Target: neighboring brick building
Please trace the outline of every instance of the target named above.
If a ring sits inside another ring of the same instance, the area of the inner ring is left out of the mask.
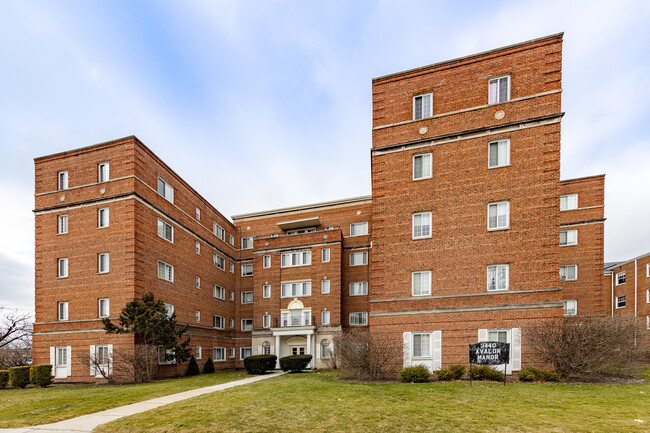
[[[526,338],[526,327],[567,314],[589,316],[608,314],[609,292],[603,288],[604,176],[560,181],[561,34],[373,79],[372,196],[236,216],[229,222],[134,136],[36,159],[36,320],[34,338],[34,360],[55,363],[58,379],[88,380],[92,377],[79,362],[78,353],[107,354],[132,347],[132,337],[112,337],[102,332],[100,316],[116,317],[126,302],[149,291],[173,306],[179,322],[188,324],[196,356],[217,358],[217,368],[241,367],[244,356],[260,353],[313,353],[315,367],[329,367],[335,337],[357,325],[404,348],[404,365],[424,364],[433,369],[467,360],[467,344],[488,339],[512,342],[511,372],[537,360]],[[178,373],[177,366],[162,366],[163,375]]]

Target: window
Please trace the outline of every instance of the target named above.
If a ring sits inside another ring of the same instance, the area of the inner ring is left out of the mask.
[[[174,202],[174,189],[162,179],[159,176],[158,181],[158,194],[165,198],[167,200],[172,203]]]
[[[646,264],[646,277],[649,278],[650,278],[650,263]]]
[[[311,282],[307,281],[306,282],[286,283],[281,285],[281,298],[292,297],[311,296]]]
[[[172,243],[173,243],[173,228],[171,225],[164,221],[160,219],[158,219],[158,236]]]
[[[253,292],[251,291],[247,292],[242,292],[241,295],[241,303],[244,304],[249,304],[253,303]]]
[[[252,331],[253,327],[253,319],[241,319],[241,330],[244,331]]]
[[[55,377],[60,378],[64,378],[70,376],[70,369],[68,347],[56,347],[55,350],[56,352],[54,369]],[[65,373],[61,373],[61,370],[67,371]]]
[[[413,214],[412,219],[412,235],[413,239],[427,238],[431,237],[431,212],[422,212]]]
[[[109,317],[109,298],[100,298],[98,301],[98,317],[101,318]]]
[[[496,342],[507,343],[508,341],[508,331],[504,330],[489,330],[488,333],[488,340],[486,341]]]
[[[68,189],[68,173],[67,171],[63,171],[58,173],[58,190],[64,190]]]
[[[195,250],[196,254],[200,255],[200,242],[197,241],[195,244]]]
[[[646,327],[649,331],[650,329],[650,315],[646,316]]]
[[[241,267],[241,276],[245,277],[249,276],[253,276],[253,264],[242,264]]]
[[[235,240],[234,241],[234,237],[233,235],[229,235],[229,243],[233,246],[234,246]]]
[[[271,326],[271,316],[269,315],[263,315],[263,328],[270,328]]]
[[[105,162],[103,163],[98,164],[98,182],[100,183],[105,182],[109,180],[109,162]]]
[[[350,266],[356,266],[367,265],[368,263],[368,253],[369,252],[366,251],[362,252],[350,253]]]
[[[650,304],[650,289],[647,289],[646,292],[646,303]]]
[[[325,279],[321,281],[321,293],[324,294],[329,294],[330,292],[330,281],[329,279]]]
[[[330,261],[330,248],[322,248],[321,251],[321,261],[322,263],[326,263]]]
[[[234,300],[234,293],[235,292],[231,291],[229,293],[229,299],[232,303]]]
[[[489,80],[489,104],[501,103],[510,100],[510,78],[507,74],[506,76],[497,77]]]
[[[577,265],[564,265],[560,266],[560,281],[568,281],[577,280]]]
[[[508,290],[509,286],[509,264],[499,264],[497,265],[489,265],[487,268],[487,290],[490,291]]]
[[[431,294],[431,271],[420,271],[412,273],[412,296],[423,296]]]
[[[566,300],[568,301],[564,301],[564,315],[567,316],[572,316],[577,314],[577,300]]]
[[[432,92],[427,94],[419,95],[413,97],[413,119],[416,120],[431,117],[432,115]]]
[[[330,311],[322,311],[321,314],[321,324],[324,325],[329,325],[330,323]]]
[[[201,212],[200,208],[196,207],[195,210],[195,218],[196,220],[200,220],[201,216]]]
[[[235,358],[235,348],[230,348],[229,350],[230,354],[230,358]]]
[[[265,355],[270,355],[271,353],[271,346],[269,342],[267,341],[265,341],[262,345],[262,354]]]
[[[430,178],[432,177],[432,153],[427,153],[423,154],[413,155],[413,180],[416,180]]]
[[[510,164],[510,141],[511,140],[507,139],[500,140],[489,142],[489,147],[488,164],[489,168],[494,168],[499,167],[506,166]]]
[[[366,326],[367,324],[367,312],[353,312],[355,313],[350,313],[349,317],[350,325],[353,326]]]
[[[225,288],[220,286],[216,284],[213,284],[213,297],[218,299],[225,300]]]
[[[94,361],[93,370],[95,366],[99,368],[99,371],[96,371],[96,375],[102,376],[101,375],[102,372],[110,373],[111,369],[110,365],[112,360],[112,349],[109,349],[109,345],[95,345]]]
[[[169,282],[173,282],[174,278],[174,270],[173,266],[164,262],[160,261],[158,261],[158,278],[165,280]]]
[[[281,267],[285,268],[286,267],[306,266],[311,264],[311,251],[301,251],[303,252],[283,253],[281,256]]]
[[[624,271],[616,273],[616,286],[621,285],[626,283],[626,273],[627,272]]]
[[[263,285],[263,298],[270,298],[271,296],[271,286],[269,285]]]
[[[368,282],[352,282],[349,286],[350,292],[350,296],[356,296],[367,295]]]
[[[624,295],[616,297],[616,309],[625,308],[626,304],[626,297],[627,296]]]
[[[108,273],[109,271],[109,253],[101,253],[99,254],[98,255],[98,272],[101,273]]]
[[[505,201],[501,202],[493,203],[488,204],[488,230],[494,230],[508,228],[509,226],[509,201]]]
[[[109,226],[109,208],[102,208],[98,209],[98,228],[104,228]]]
[[[576,229],[571,229],[573,230],[560,231],[560,246],[577,245],[578,230]]]
[[[356,236],[367,235],[368,233],[368,222],[363,222],[359,223],[352,223],[350,226],[350,236]]]
[[[59,215],[58,218],[58,234],[67,234],[68,232],[68,215]]]
[[[200,323],[201,315],[200,311],[198,310],[196,311],[195,312],[195,321],[196,323]]]
[[[235,271],[235,267],[233,263],[231,261],[229,264],[229,269],[230,273],[234,273]]]
[[[431,357],[431,334],[427,333],[413,333],[413,357],[427,358]]]
[[[240,359],[242,359],[242,360],[252,355],[252,348],[250,347],[244,347],[240,348]]]
[[[172,304],[164,303],[165,311],[166,309],[166,315],[171,318],[174,313],[174,305]]]
[[[219,269],[221,270],[225,270],[225,259],[217,254],[215,253],[213,253],[213,265]]]
[[[330,359],[332,356],[332,351],[331,344],[328,339],[323,339],[320,344],[320,355],[321,359]]]
[[[234,329],[234,319],[230,318],[232,319],[229,319],[229,327],[230,329]]]
[[[335,229],[334,226],[326,226],[325,229],[326,231],[330,231]]]
[[[300,234],[311,233],[316,231],[316,228],[305,228],[307,229],[302,229],[289,231],[288,230],[287,235],[296,235]],[[273,235],[270,237],[277,237],[277,234]]]
[[[195,285],[196,289],[200,289],[201,287],[201,281],[199,276],[196,276],[195,279]]]
[[[220,225],[215,222],[213,224],[213,232],[217,237],[218,238],[225,242],[225,231]]]
[[[270,268],[271,266],[271,256],[269,255],[264,255],[263,258],[263,268]]]
[[[68,259],[66,258],[61,258],[59,259],[58,260],[58,278],[67,278],[68,276]]]
[[[214,348],[213,349],[213,355],[214,361],[225,361],[226,359],[226,355],[225,348],[221,347],[216,347]]]
[[[252,249],[253,247],[253,237],[245,237],[241,239],[242,249]]]
[[[68,302],[59,302],[58,305],[58,320],[62,321],[63,320],[68,320]]]
[[[197,346],[196,349],[196,360],[201,360],[202,358],[202,348],[201,346]]]
[[[578,209],[578,194],[572,194],[568,195],[564,195],[560,197],[560,210],[563,211],[573,210]]]
[[[213,315],[213,328],[220,329],[224,329],[225,327],[225,319],[223,316]]]

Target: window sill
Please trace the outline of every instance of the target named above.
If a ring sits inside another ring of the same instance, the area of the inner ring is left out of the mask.
[[[488,228],[488,232],[494,232],[508,230],[512,227],[508,226],[506,226],[506,227]]]
[[[427,293],[417,294],[412,293],[412,297],[420,297],[431,296],[431,292]]]
[[[351,324],[348,326],[357,327],[365,327],[369,325],[365,324]]]
[[[508,167],[511,167],[511,164],[503,164],[505,165],[489,166],[488,165],[488,169],[496,169]]]
[[[58,276],[57,279],[64,279],[68,278],[68,276]]]
[[[99,229],[103,229],[111,227],[109,226],[102,226],[100,227],[96,227]]]
[[[563,244],[565,245],[561,244],[558,246],[562,247],[565,247],[576,246],[579,244],[575,243],[577,244]]]
[[[510,290],[508,289],[499,289],[489,290],[488,288],[487,292],[490,293],[496,293],[494,292],[500,293],[507,292]]]
[[[367,293],[363,294],[351,294],[348,296],[352,297],[356,297],[367,296]]]
[[[418,240],[427,239],[431,239],[432,237],[432,235],[427,236],[413,237],[412,236],[412,240]]]
[[[418,181],[431,179],[434,177],[430,176],[426,176],[428,177],[423,177],[417,178],[413,177],[412,180],[414,181]]]

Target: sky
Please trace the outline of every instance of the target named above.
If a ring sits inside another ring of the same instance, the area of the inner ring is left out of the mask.
[[[246,1],[0,0],[0,193],[3,197],[0,215],[0,306],[34,309],[34,179],[33,158],[135,134],[225,216],[370,194],[371,79],[380,76],[564,31],[563,68],[562,179],[606,173],[605,261],[627,260],[650,251],[650,1],[626,1],[490,1]]]

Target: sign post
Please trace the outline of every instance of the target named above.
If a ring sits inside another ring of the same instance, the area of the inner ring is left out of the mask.
[[[508,343],[485,341],[487,342],[479,342],[475,344],[469,344],[470,383],[470,387],[472,377],[471,372],[472,364],[481,365],[504,365],[504,387],[506,384],[506,373],[510,355],[510,344]]]

